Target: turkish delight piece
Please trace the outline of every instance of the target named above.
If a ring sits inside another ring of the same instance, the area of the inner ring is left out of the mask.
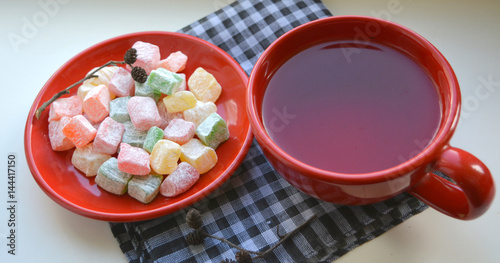
[[[121,67],[115,66],[108,66],[102,68],[94,74],[98,77],[86,79],[83,83],[84,85],[88,85],[97,86],[103,84],[107,86],[109,86],[109,84],[111,80],[114,75]],[[95,68],[90,71],[86,74],[88,75],[98,68]]]
[[[77,115],[72,117],[67,124],[63,127],[62,131],[65,136],[78,148],[83,147],[89,143],[95,138],[97,131],[91,123],[82,115]]]
[[[106,117],[100,125],[97,131],[96,136],[94,139],[94,151],[98,152],[112,155],[116,153],[119,145],[121,143],[123,134],[125,130],[125,128],[123,124],[116,121],[109,117]]]
[[[181,146],[174,142],[168,140],[162,139],[157,142],[153,148],[150,158],[151,167],[156,173],[164,175],[165,174],[169,174],[173,172],[177,166],[179,158],[181,154]]]
[[[150,157],[148,152],[141,148],[131,146],[126,143],[120,143],[120,150],[118,156],[118,168],[123,172],[128,173],[134,175],[146,175],[151,172],[150,163]]]
[[[129,181],[128,186],[128,194],[135,199],[145,204],[150,203],[157,195],[159,191],[163,178],[163,176],[161,175],[150,174],[145,176],[135,176]]]
[[[163,68],[158,68],[151,71],[147,79],[147,83],[152,89],[156,91],[167,95],[171,95],[176,92],[177,92],[183,80],[179,75],[173,72],[167,70]]]
[[[193,166],[186,162],[181,162],[173,172],[165,178],[165,180],[161,183],[160,190],[161,195],[168,197],[173,197],[185,192],[189,189],[199,180],[200,174]]]
[[[96,86],[89,84],[83,84],[78,87],[77,94],[81,99],[82,101],[84,100],[86,95],[87,95],[89,91],[96,87]],[[110,100],[112,100],[117,97],[116,96],[114,93],[110,92],[109,92],[110,96]],[[107,89],[109,90],[109,88]]]
[[[138,41],[133,44],[132,48],[135,48],[137,52],[137,57],[136,62],[133,63],[133,66],[137,66],[141,67],[145,70],[148,75],[151,71],[156,68],[160,60],[160,51],[158,46],[153,44],[141,41]]]
[[[183,162],[187,162],[193,166],[200,174],[204,174],[213,168],[217,162],[217,157],[216,153],[214,149],[203,144],[199,139],[193,138],[187,143],[181,146],[181,153],[180,160]]]
[[[154,126],[149,129],[142,148],[151,153],[155,144],[161,139],[163,139],[164,135],[164,131],[160,128],[156,126]]]
[[[135,82],[135,91],[134,95],[137,96],[149,97],[153,98],[157,103],[160,100],[161,94],[160,92],[154,90],[146,83]]]
[[[49,138],[51,145],[52,149],[55,151],[63,151],[68,150],[75,147],[75,145],[63,134],[62,130],[66,124],[70,122],[70,117],[63,116],[60,120],[54,120],[50,122],[49,121],[48,130]]]
[[[97,86],[95,86],[91,84],[86,84],[84,83],[78,87],[77,94],[79,98],[83,101],[90,90]]]
[[[205,102],[197,101],[196,105],[193,108],[185,110],[182,114],[183,114],[183,118],[187,121],[193,122],[197,128],[210,114],[217,112],[217,108],[215,104],[212,102]]]
[[[111,158],[111,155],[106,154],[98,153],[94,151],[93,143],[92,143],[80,148],[76,148],[72,155],[71,161],[74,166],[88,177],[96,176],[101,165],[109,159]]]
[[[109,87],[109,91],[113,93],[117,96],[119,97],[132,96],[134,91],[135,83],[135,82],[131,76],[130,72],[125,69],[120,67],[115,73],[111,79],[108,86]]]
[[[161,120],[156,103],[153,99],[149,97],[133,96],[128,100],[127,105],[127,109],[131,120],[137,130],[144,131],[148,131],[151,127],[155,126],[159,126],[161,124]]]
[[[183,53],[181,51],[177,51],[172,53],[166,58],[160,61],[158,66],[166,69],[172,72],[179,72],[183,71],[186,65],[188,57]]]
[[[177,91],[183,91],[187,90],[187,88],[186,75],[183,73],[177,73],[178,76],[182,78],[182,81]]]
[[[59,120],[62,116],[71,117],[82,114],[83,109],[82,104],[82,100],[76,95],[64,98],[59,98],[50,104],[49,111],[49,119],[48,117],[49,122],[55,120]]]
[[[158,111],[160,115],[161,119],[160,125],[158,127],[162,129],[165,129],[172,120],[178,118],[183,118],[183,112],[179,112],[173,113],[168,112],[164,103],[162,102],[164,101],[159,101],[157,104]]]
[[[127,108],[127,104],[130,97],[119,97],[110,101],[110,111],[109,116],[115,120],[116,121],[122,123],[129,121],[130,121],[130,117]]]
[[[172,141],[182,145],[188,142],[195,134],[196,126],[191,122],[189,122],[182,119],[173,119],[169,124],[164,131],[164,138]]]
[[[221,85],[219,84],[214,76],[203,68],[199,66],[188,79],[188,85],[189,89],[195,96],[199,100],[205,102],[209,101],[214,102],[218,99],[222,91]]]
[[[193,94],[189,91],[178,91],[169,96],[164,97],[163,100],[168,112],[174,113],[177,112],[181,112],[194,107],[196,104],[197,100]]]
[[[126,143],[132,146],[142,148],[146,137],[148,132],[149,131],[140,131],[136,129],[132,122],[128,121],[123,123],[125,128],[125,130],[122,137],[122,142]]]
[[[214,149],[215,149],[223,142],[229,139],[229,132],[226,121],[217,113],[212,113],[198,126],[196,130],[196,134],[201,141],[206,145]]]
[[[105,190],[111,193],[118,195],[124,195],[127,191],[128,182],[129,182],[133,176],[118,169],[118,161],[116,157],[112,157],[102,164],[98,170],[97,175],[95,179],[96,184]]]
[[[83,110],[88,117],[88,119],[94,123],[98,123],[102,121],[106,117],[109,115],[109,109],[110,97],[108,88],[102,84],[95,87],[88,92],[83,101]]]

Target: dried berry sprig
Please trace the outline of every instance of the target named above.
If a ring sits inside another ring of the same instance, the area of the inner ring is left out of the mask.
[[[53,102],[60,97],[66,94],[70,94],[69,90],[78,85],[84,82],[85,80],[98,77],[99,76],[94,74],[98,72],[98,71],[105,67],[109,66],[113,66],[119,64],[125,64],[125,62],[121,61],[110,61],[105,64],[94,70],[89,74],[79,81],[71,85],[65,89],[57,93],[50,99],[42,104],[35,112],[35,116],[38,120],[40,116],[43,110],[44,110]]]
[[[188,226],[194,229],[198,229],[201,228],[202,224],[201,216],[200,212],[196,209],[191,209],[187,212],[186,217],[186,222]]]
[[[236,261],[239,263],[250,263],[252,262],[252,258],[250,254],[248,252],[244,251],[238,251],[235,256]]]
[[[131,48],[125,53],[124,57],[124,61],[110,61],[99,67],[95,69],[89,74],[88,74],[82,79],[63,90],[57,93],[50,99],[42,104],[35,112],[35,116],[38,120],[43,110],[44,110],[53,102],[62,96],[70,93],[69,90],[89,79],[98,77],[97,72],[103,68],[109,66],[115,66],[119,64],[128,64],[132,69],[131,74],[133,79],[138,82],[143,83],[147,80],[147,73],[143,68],[139,67],[133,67],[132,64],[136,61],[137,57],[137,51],[135,48]]]
[[[199,228],[194,230],[193,231],[186,235],[186,242],[190,245],[198,245],[202,243],[207,236],[206,232],[203,229]]]
[[[280,239],[278,242],[268,249],[264,251],[253,251],[247,250],[237,245],[222,237],[214,236],[205,232],[201,227],[202,223],[201,216],[198,210],[194,209],[190,209],[187,214],[186,217],[187,224],[194,230],[185,237],[189,245],[197,245],[201,244],[206,237],[209,237],[221,241],[234,248],[239,250],[236,254],[236,261],[239,263],[249,263],[254,259],[261,258],[265,257],[265,256],[291,237],[301,229],[308,224],[318,216],[314,215],[307,220],[289,233],[282,235],[279,232],[279,224],[277,227],[277,234]],[[226,259],[220,263],[227,262],[234,262]],[[193,241],[200,241],[201,238],[201,242],[194,244]],[[251,257],[250,254],[253,254],[257,256]]]
[[[124,56],[124,62],[128,64],[128,65],[132,67],[132,63],[133,65],[136,61],[137,57],[137,50],[135,48],[131,48],[127,50]]]
[[[141,83],[145,83],[147,79],[148,76],[146,70],[141,67],[137,66],[133,66],[137,59],[137,50],[134,48],[129,48],[131,49],[127,50],[124,56],[124,62],[130,66],[131,70],[131,75],[134,80],[135,81]]]
[[[148,76],[146,71],[142,67],[134,66],[131,71],[131,75],[135,82],[144,83],[147,81]]]

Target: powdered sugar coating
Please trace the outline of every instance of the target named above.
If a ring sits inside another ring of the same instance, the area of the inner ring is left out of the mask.
[[[188,109],[193,108],[196,104],[197,100],[193,94],[189,91],[177,91],[171,95],[164,98],[163,101],[167,109],[167,111],[173,113],[178,112],[182,112]]]
[[[112,157],[102,164],[98,170],[97,176],[95,177],[95,181],[98,186],[111,193],[118,195],[124,195],[127,191],[127,187],[128,183],[133,176],[133,175],[123,172],[118,169],[118,160],[114,157]]]
[[[157,103],[157,105],[158,111],[160,115],[161,119],[161,122],[159,126],[158,127],[164,130],[173,119],[181,118],[182,120],[183,116],[183,112],[179,112],[173,113],[168,112],[166,107],[162,100]]]
[[[82,115],[78,115],[71,117],[70,121],[63,127],[62,131],[65,136],[72,141],[73,144],[78,148],[83,147],[90,143],[94,138],[97,132],[97,131],[89,121]]]
[[[156,68],[160,60],[160,51],[158,46],[153,44],[141,41],[138,41],[133,44],[132,48],[135,48],[137,51],[137,59],[133,66],[138,66],[143,68],[146,72],[148,74],[154,69]]]
[[[95,73],[93,74],[97,76],[96,78],[90,78],[84,81],[82,85],[88,85],[97,86],[101,84],[108,86],[113,76],[121,67],[115,66],[106,66]],[[98,68],[93,68],[95,69],[90,70],[87,75],[93,72],[93,71]]]
[[[77,95],[65,98],[59,98],[53,102],[51,104],[49,108],[49,122],[54,120],[58,120],[64,116],[68,117],[72,117],[76,115],[82,114],[83,110],[83,106],[82,101]]]
[[[55,151],[63,151],[68,150],[75,147],[75,145],[63,134],[62,130],[69,122],[71,118],[69,117],[64,116],[59,120],[54,120],[50,122],[48,126],[49,130],[48,129],[49,138],[51,145],[52,149]]]
[[[135,176],[129,181],[128,185],[128,189],[127,191],[130,196],[141,202],[145,204],[149,203],[155,198],[159,191],[163,178],[163,176],[159,175],[150,174],[145,176]]]
[[[94,139],[94,150],[97,152],[113,155],[117,152],[118,147],[122,140],[122,138],[125,128],[123,124],[117,122],[110,117],[106,117],[100,125],[97,131],[96,137]]]
[[[88,177],[97,175],[98,170],[102,164],[112,157],[110,155],[94,152],[93,142],[85,146],[80,148],[76,148],[73,153],[71,161],[74,166]]]
[[[159,126],[161,123],[161,118],[159,114],[158,109],[154,100],[149,97],[133,96],[128,100],[127,105],[127,109],[131,120],[137,130],[142,131],[148,131],[151,127],[155,126]]]
[[[189,89],[195,96],[198,100],[206,102],[208,101],[215,102],[219,97],[222,91],[222,88],[213,75],[205,70],[204,68],[198,67],[188,79],[188,85]]]
[[[173,172],[165,178],[163,182],[160,187],[160,192],[163,196],[168,197],[173,197],[185,192],[193,186],[198,180],[200,176],[199,172],[191,165],[186,162],[181,162]]]
[[[93,123],[98,123],[102,121],[106,117],[109,115],[109,109],[110,97],[108,88],[104,85],[98,85],[89,91],[85,97],[83,101],[83,111]]]
[[[164,138],[175,142],[182,145],[188,142],[195,134],[195,129],[196,131],[195,125],[191,122],[186,121],[182,119],[173,119],[169,124],[164,131]]]
[[[183,162],[187,162],[193,166],[201,175],[209,171],[216,165],[218,158],[214,149],[203,144],[199,139],[193,138],[187,143],[181,146],[181,153],[180,160]]]
[[[154,172],[161,174],[169,174],[173,172],[177,166],[181,153],[181,146],[174,142],[168,140],[162,139],[157,142],[153,148],[150,158],[151,166]]]
[[[150,161],[149,155],[146,151],[141,148],[131,146],[126,143],[120,143],[120,151],[118,155],[118,169],[123,172],[128,173],[134,175],[146,175],[151,172],[150,165]]]
[[[120,67],[116,72],[111,79],[109,83],[109,90],[117,96],[122,97],[134,95],[133,94],[135,86],[135,82],[132,78],[130,72],[129,72],[125,69]]]
[[[194,123],[196,127],[200,124],[211,114],[217,111],[217,109],[216,105],[212,102],[205,102],[197,101],[196,105],[193,108],[185,110],[183,113],[183,116],[186,121],[189,121]]]
[[[179,72],[183,70],[185,68],[188,58],[185,54],[180,51],[179,51],[171,53],[167,58],[166,58],[160,61],[157,67],[161,67],[173,72]]]

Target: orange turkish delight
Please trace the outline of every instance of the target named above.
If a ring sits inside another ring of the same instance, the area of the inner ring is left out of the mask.
[[[158,65],[158,66],[166,69],[172,72],[181,72],[185,68],[187,61],[188,57],[183,53],[181,51],[177,51],[170,54],[167,58],[160,61]]]
[[[62,131],[65,136],[78,148],[86,146],[89,143],[95,138],[97,131],[89,121],[82,115],[76,115],[70,119],[68,123],[63,127]]]

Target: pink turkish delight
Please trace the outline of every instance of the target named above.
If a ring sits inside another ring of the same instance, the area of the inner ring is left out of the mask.
[[[129,99],[127,103],[127,109],[131,120],[136,130],[143,131],[148,131],[151,127],[156,126],[160,126],[161,120],[156,103],[152,98],[148,97],[134,96]]]
[[[114,120],[110,117],[106,117],[99,127],[96,136],[94,140],[94,151],[98,152],[112,155],[117,152],[118,147],[121,142],[123,133],[124,133],[125,127],[124,125]]]
[[[137,51],[137,59],[133,66],[138,66],[143,68],[146,72],[148,74],[154,69],[156,68],[160,60],[160,54],[159,47],[153,44],[140,41],[138,41],[133,44],[132,48],[135,48]]]
[[[164,131],[164,138],[175,142],[182,145],[188,142],[195,134],[196,127],[195,127],[194,123],[186,121],[182,119],[173,119],[169,124]]]
[[[76,146],[63,134],[62,130],[66,124],[68,124],[71,118],[69,117],[64,116],[59,120],[54,120],[49,123],[49,129],[48,134],[49,132],[49,138],[51,145],[51,146],[54,151],[63,151],[68,150]]]
[[[125,69],[120,67],[115,73],[110,81],[109,86],[109,90],[117,96],[120,97],[132,96],[135,88],[135,82],[131,76],[130,72]]]
[[[83,110],[90,121],[94,123],[98,123],[102,121],[106,117],[109,115],[109,110],[110,96],[108,88],[102,84],[95,87],[88,92],[83,101]]]
[[[120,150],[118,156],[118,168],[120,171],[134,175],[146,175],[151,172],[150,163],[150,156],[148,152],[141,148],[134,147],[126,143],[120,143]]]
[[[70,97],[64,98],[59,98],[53,102],[51,104],[49,108],[49,122],[54,120],[58,120],[64,116],[68,117],[72,117],[76,115],[82,114],[82,100],[76,95]]]
[[[160,187],[160,194],[166,197],[171,197],[176,196],[186,191],[194,185],[198,180],[200,176],[199,172],[192,166],[186,162],[181,162],[173,172],[165,178]]]

